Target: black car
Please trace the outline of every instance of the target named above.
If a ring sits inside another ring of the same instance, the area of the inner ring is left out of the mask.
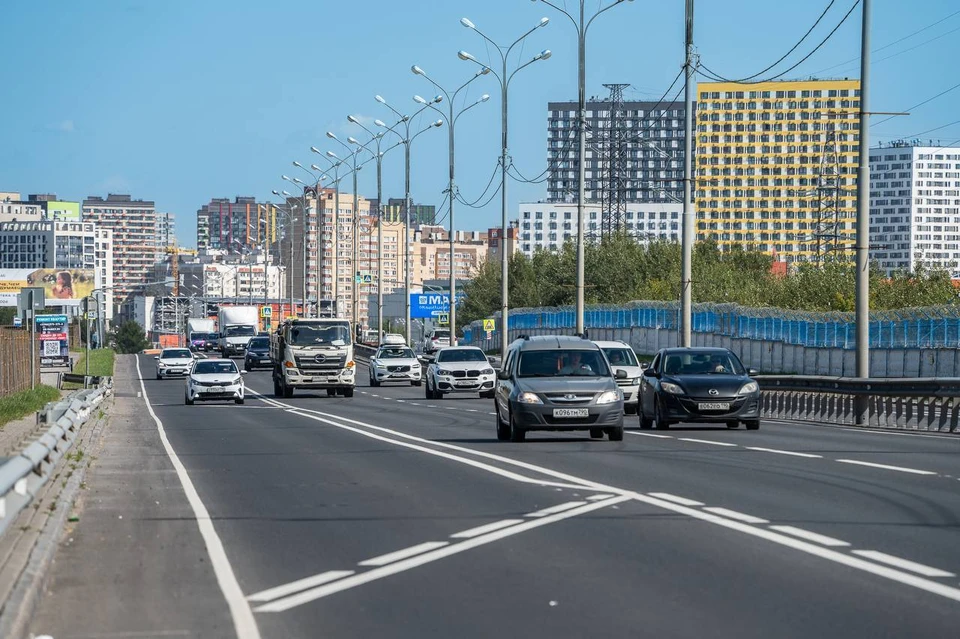
[[[650,429],[655,422],[658,429],[665,429],[674,423],[683,422],[704,423],[723,423],[729,428],[737,428],[742,421],[748,430],[758,430],[760,425],[760,392],[758,383],[749,377],[758,373],[752,369],[746,370],[735,354],[724,348],[668,348],[658,352],[650,367],[644,371],[639,391],[640,403],[638,411],[641,429]]]
[[[244,370],[252,370],[258,367],[272,368],[272,360],[269,352],[270,348],[269,337],[262,337],[258,336],[250,339],[246,352],[244,360]]]

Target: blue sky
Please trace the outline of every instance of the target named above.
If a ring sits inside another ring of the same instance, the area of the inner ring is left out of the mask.
[[[546,15],[552,22],[529,37],[521,51],[524,60],[547,47],[554,57],[523,70],[510,87],[511,155],[523,175],[537,175],[546,167],[546,102],[576,98],[576,34],[568,20],[545,4],[523,0],[417,2],[292,0],[271,2],[248,0],[96,0],[6,0],[3,13],[0,118],[0,189],[25,193],[56,192],[63,200],[120,191],[157,202],[158,210],[176,213],[181,244],[195,245],[195,211],[212,197],[253,195],[263,199],[284,186],[280,174],[298,174],[291,161],[314,162],[309,146],[339,151],[324,131],[366,139],[361,129],[346,122],[348,113],[392,123],[396,118],[373,98],[378,93],[403,112],[414,111],[413,94],[432,95],[430,84],[409,72],[416,63],[444,86],[462,83],[477,68],[455,56],[462,48],[487,61],[485,42],[458,22],[466,16],[495,41],[512,41]],[[602,83],[629,82],[626,99],[658,99],[679,71],[683,49],[683,0],[638,0],[616,7],[596,20],[588,35],[587,95],[606,95]],[[780,57],[809,27],[829,1],[701,0],[697,5],[696,44],[706,66],[727,77],[749,76]],[[960,83],[955,61],[960,58],[960,14],[874,54],[872,109],[878,111],[902,111]],[[480,78],[465,95],[469,101],[489,92],[491,100],[462,116],[457,127],[457,184],[465,200],[476,200],[488,182],[499,154],[500,90],[493,78]],[[873,48],[883,47],[960,9],[955,0],[874,0]],[[859,49],[859,8],[826,45],[787,77],[856,77],[860,70],[856,59]],[[443,129],[426,133],[414,143],[412,189],[415,201],[440,204],[447,182],[447,136]],[[872,128],[873,142],[922,132],[957,120],[958,88],[912,112]],[[480,210],[457,205],[457,229],[482,229],[499,224],[499,197]],[[403,196],[403,152],[397,149],[384,159],[384,197]],[[798,60],[838,22],[854,0],[837,0],[821,26],[790,60]],[[544,186],[512,182],[509,188],[512,216],[517,202],[544,198]],[[959,123],[922,135],[947,143],[960,137]],[[361,171],[360,193],[375,197],[375,170]],[[556,0],[572,9],[577,2]],[[588,0],[593,11],[602,3]]]

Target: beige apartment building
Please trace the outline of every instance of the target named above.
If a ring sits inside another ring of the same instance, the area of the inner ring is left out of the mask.
[[[448,231],[441,226],[424,226],[416,231],[413,249],[413,282],[417,283],[437,279],[450,279],[450,248]],[[487,233],[478,231],[456,231],[454,239],[454,259],[455,275],[458,280],[470,280],[487,257],[488,249]]]

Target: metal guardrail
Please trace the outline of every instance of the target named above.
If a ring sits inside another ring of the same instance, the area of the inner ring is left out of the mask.
[[[16,456],[0,465],[0,536],[4,533],[9,525],[32,500],[51,475],[57,463],[71,447],[77,436],[81,425],[87,421],[95,408],[112,392],[112,378],[103,378],[98,388],[75,391],[60,401],[47,404],[38,414],[38,423],[49,424],[49,429]]]
[[[854,378],[811,376],[763,375],[756,377],[761,389],[761,411],[764,418],[870,427],[946,433],[960,433],[960,378]]]

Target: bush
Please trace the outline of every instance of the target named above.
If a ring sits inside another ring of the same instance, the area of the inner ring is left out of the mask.
[[[127,354],[136,354],[150,346],[150,342],[146,339],[143,328],[136,322],[131,320],[124,323],[117,329],[115,337],[117,352]]]

